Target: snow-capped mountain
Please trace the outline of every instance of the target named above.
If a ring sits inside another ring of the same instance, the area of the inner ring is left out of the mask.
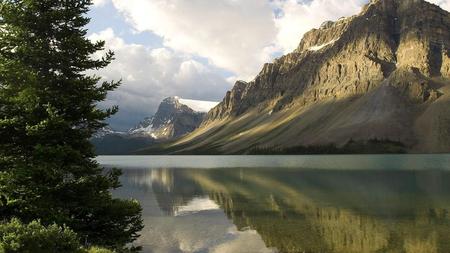
[[[115,131],[109,127],[105,127],[99,131],[92,137],[92,142],[96,148],[98,154],[127,154],[161,140],[166,140],[179,137],[189,133],[199,127],[209,110],[216,106],[219,102],[202,101],[196,100],[184,99],[177,97],[170,97],[163,100],[154,116],[148,117],[126,132],[121,132]]]
[[[129,129],[127,133],[131,135],[136,134],[146,133],[150,133],[152,130],[153,125],[152,124],[154,117],[152,116],[153,117],[148,117],[144,119],[144,120],[140,122],[135,126],[133,128]]]
[[[125,135],[126,133],[127,132],[122,132],[113,130],[110,126],[106,126],[104,127],[98,131],[93,135],[93,138],[101,138],[108,135]]]
[[[140,136],[149,136],[155,139],[169,139],[179,137],[195,130],[201,123],[207,112],[218,104],[218,102],[203,101],[186,99],[182,99],[178,97],[169,97],[162,101],[156,113],[153,117],[147,118],[131,129],[129,130],[128,134]]]

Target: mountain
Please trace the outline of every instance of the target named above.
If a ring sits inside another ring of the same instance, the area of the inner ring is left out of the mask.
[[[161,102],[155,115],[151,117],[146,118],[134,127],[125,132],[121,132],[115,131],[109,127],[105,127],[95,134],[92,140],[98,154],[106,154],[113,155],[128,154],[134,151],[147,147],[152,144],[171,139],[180,137],[194,131],[201,124],[205,117],[207,112],[219,103],[215,102],[183,99],[178,97],[170,97],[165,99]]]
[[[200,126],[207,112],[219,103],[213,102],[182,99],[178,97],[170,97],[163,100],[154,116],[146,119],[128,131],[128,135],[139,136],[149,136],[155,139],[161,140],[165,140],[179,137],[191,132]]]
[[[108,135],[122,135],[126,133],[122,132],[113,130],[110,126],[105,126],[94,134],[93,138],[100,138],[104,137]]]
[[[344,152],[450,152],[450,13],[433,4],[420,0],[371,0],[358,15],[324,23],[321,27],[306,33],[295,51],[265,65],[257,77],[251,82],[238,81],[221,103],[210,111],[201,126],[191,134],[162,147],[167,153],[196,153],[243,154],[263,152]],[[142,153],[151,153],[156,150],[151,148]]]

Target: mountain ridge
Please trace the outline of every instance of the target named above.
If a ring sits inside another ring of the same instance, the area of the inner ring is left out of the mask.
[[[365,6],[359,14],[333,22],[326,22],[318,29],[314,29],[305,34],[297,49],[290,53],[264,65],[258,76],[251,82],[238,81],[231,91],[227,92],[222,102],[211,110],[199,128],[192,133],[166,146],[171,151],[184,153],[197,150],[216,149],[218,153],[247,153],[254,148],[270,148],[283,149],[297,146],[344,145],[351,141],[367,142],[371,140],[387,140],[402,143],[407,152],[450,152],[450,119],[448,111],[450,100],[449,92],[450,66],[450,17],[448,12],[433,4],[420,0],[374,0]]]

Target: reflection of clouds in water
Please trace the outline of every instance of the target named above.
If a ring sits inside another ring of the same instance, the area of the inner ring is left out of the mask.
[[[206,197],[204,198],[195,198],[185,205],[181,206],[179,206],[175,212],[174,216],[180,216],[187,215],[192,213],[196,213],[202,211],[215,210],[219,210],[220,208],[215,202]]]
[[[234,235],[234,239],[216,246],[211,252],[214,253],[247,253],[251,252],[258,253],[269,253],[276,252],[276,250],[266,248],[263,242],[258,234],[255,230],[237,231],[235,227],[231,227],[229,231],[230,234]]]
[[[144,246],[143,253],[160,253],[199,252],[226,253],[253,252],[257,253],[274,252],[267,249],[261,238],[254,230],[238,231],[234,225],[225,217],[222,211],[216,210],[208,210],[188,215],[173,217],[169,216],[159,217],[145,217],[145,227],[142,232],[142,236],[136,244]]]
[[[209,253],[269,252],[260,236],[254,230],[238,231],[236,227],[224,214],[218,205],[208,197],[196,191],[191,182],[181,180],[180,175],[176,176],[175,170],[164,169],[145,170],[125,170],[123,180],[134,187],[132,192],[128,193],[138,199],[144,207],[144,228],[136,244],[144,247],[143,253],[195,253]],[[165,210],[165,215],[160,214],[160,210]],[[150,192],[144,189],[151,189]]]

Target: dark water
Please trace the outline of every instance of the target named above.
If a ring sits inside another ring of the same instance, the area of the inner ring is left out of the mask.
[[[138,243],[144,246],[144,252],[198,252],[229,253],[286,252],[334,253],[450,253],[450,155],[433,155],[429,156],[403,155],[399,156],[302,156],[216,157],[212,156],[168,157],[98,157],[99,162],[106,166],[116,166],[123,169],[122,188],[114,193],[116,196],[137,199],[142,203],[145,226]]]

